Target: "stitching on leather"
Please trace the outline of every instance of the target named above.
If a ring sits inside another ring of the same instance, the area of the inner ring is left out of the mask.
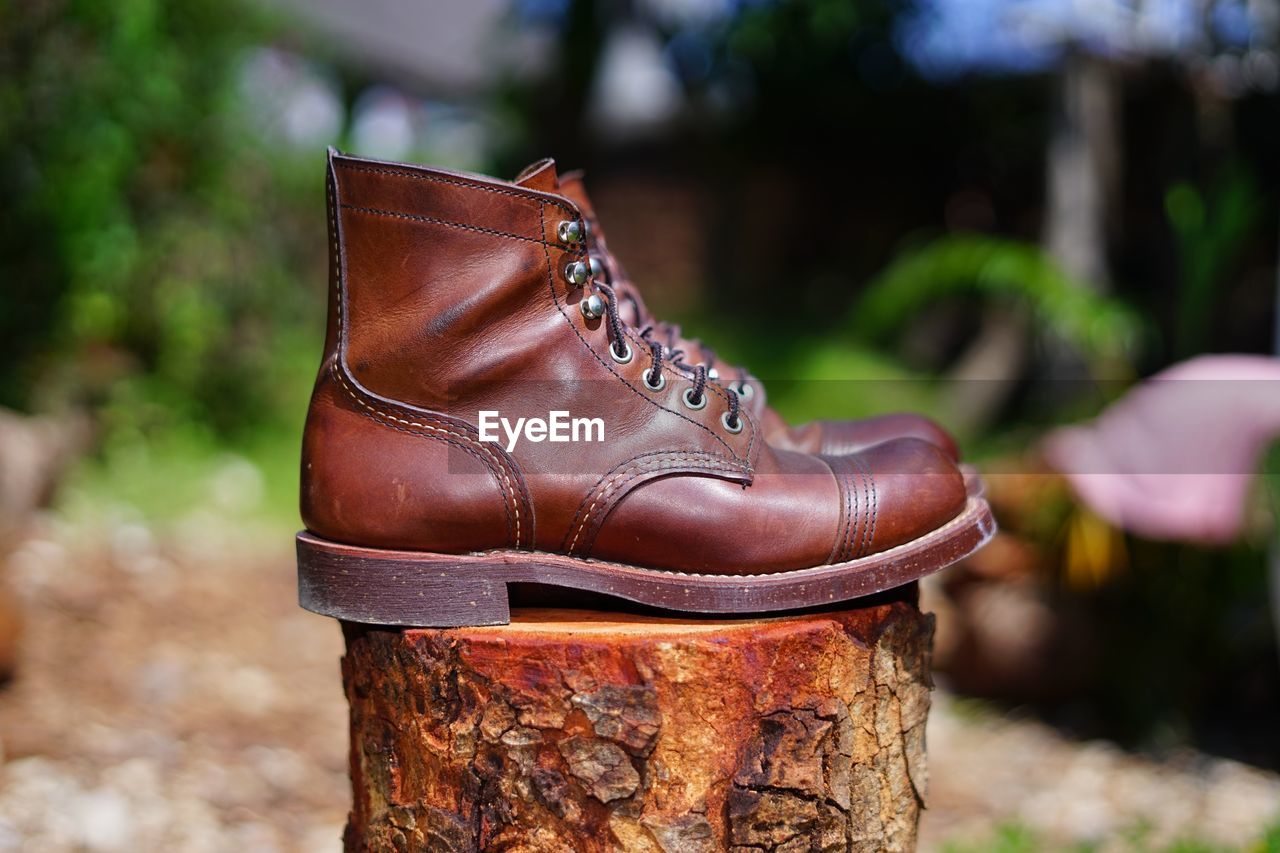
[[[850,467],[849,460],[843,457],[835,457],[832,461],[843,488],[846,500],[846,520],[842,536],[838,544],[837,555],[841,561],[849,559],[852,554],[854,541],[859,528],[861,500],[858,484],[854,481]]]
[[[730,451],[736,459],[743,459],[748,474],[754,474],[754,463],[752,459],[752,450],[755,445],[758,430],[754,419],[749,414],[744,407],[740,407],[739,417],[746,415],[751,427],[747,448],[743,456],[739,457],[727,443],[717,435],[716,436]],[[718,396],[727,403],[728,399],[727,391],[709,380],[704,389]],[[675,368],[668,362],[664,361],[663,368],[665,373],[675,379],[688,380],[688,376]],[[625,330],[628,337],[642,348],[647,347],[647,343],[631,328]],[[665,406],[658,405],[662,409],[679,415]]]
[[[860,530],[865,531],[865,525],[863,517],[865,513],[862,492],[853,484],[852,472],[848,471],[849,467],[846,460],[846,473],[853,496],[853,507],[850,522],[850,527],[845,544],[844,555],[846,560],[853,557],[855,550],[854,543]]]
[[[694,460],[681,463],[672,460],[668,462],[645,462],[626,468],[611,479],[592,501],[581,521],[567,551],[572,552],[580,535],[585,531],[589,524],[596,506],[616,491],[620,491],[628,483],[645,474],[678,467],[699,468],[711,467],[708,463],[698,464]]]
[[[829,564],[837,562],[839,558],[843,556],[843,551],[850,510],[850,502],[847,486],[841,472],[839,460],[835,458],[824,459],[837,484],[838,492],[838,505],[840,509],[840,515],[838,520],[837,533],[827,560]]]
[[[744,579],[777,576],[803,577],[805,573],[831,569],[829,565],[755,573],[742,573],[728,574],[689,572],[670,569],[646,567],[613,561],[590,558],[579,558],[593,565],[614,566],[625,569],[635,569],[679,577],[686,577]],[[915,539],[904,542],[862,559],[882,559],[919,547],[922,541],[934,539],[947,535],[955,528],[968,524],[983,527],[974,519],[968,517],[974,506],[979,503],[986,504],[979,498],[970,498],[965,507],[958,515],[939,527]],[[553,552],[535,551],[521,551],[519,555],[540,554],[561,558],[566,555]],[[490,549],[486,551],[469,552],[468,556],[508,553],[500,549]],[[993,520],[988,518],[987,523],[994,524]]]
[[[421,215],[366,207],[348,204],[341,204],[342,209],[373,215],[396,218],[445,226],[506,238],[545,245],[547,241],[503,231]]]
[[[860,459],[860,463],[866,472],[867,476],[867,484],[869,496],[872,506],[870,531],[867,537],[863,552],[868,550],[874,546],[876,528],[878,520],[878,493],[875,482],[874,473],[865,465],[865,461]]]
[[[728,466],[736,468],[732,460],[707,451],[689,450],[691,451],[652,451],[644,454],[640,454],[618,465],[601,476],[593,486],[584,496],[574,516],[574,521],[570,524],[571,530],[575,522],[581,517],[588,502],[593,496],[598,494],[605,479],[612,474],[619,476],[629,470],[647,463],[639,460],[647,460],[651,457],[660,456],[667,456],[672,459],[681,457],[695,459],[701,457],[712,462],[719,461],[724,463]],[[711,470],[726,470],[723,468],[717,469],[712,466]],[[565,541],[570,537],[566,531]]]
[[[712,430],[701,423],[673,410],[659,405],[632,385],[627,379],[613,369],[594,349],[586,340],[565,311],[555,290],[555,284],[548,243],[542,243],[547,264],[547,274],[549,290],[554,305],[583,345],[592,356],[631,391],[647,403],[662,411],[668,412],[690,423],[708,433],[727,449],[734,459],[740,458],[730,445]],[[749,459],[747,460],[747,471],[751,471]],[[753,429],[751,442],[754,442],[755,434]]]
[[[678,463],[674,462],[657,463],[644,467],[634,473],[615,487],[612,492],[620,500],[631,492],[626,487],[639,478],[649,475],[660,474],[665,471],[685,469],[706,470],[721,470],[710,463],[698,463],[692,462]],[[603,509],[591,526],[592,531],[588,537],[584,537],[583,542],[584,549],[589,549],[605,519],[613,507],[617,505],[617,501],[613,501]],[[599,496],[602,501],[610,495],[608,491]],[[583,521],[584,529],[587,524],[589,515]]]
[[[865,490],[865,479],[857,457],[852,455],[845,455],[840,457],[848,463],[850,486],[858,491],[859,495],[864,496],[856,536],[851,534],[847,549],[847,557],[852,558],[861,554],[866,534],[869,528],[870,499]]]
[[[644,455],[665,457],[658,459],[643,459],[636,457],[624,464],[623,470],[614,469],[615,473],[601,488],[602,477],[583,500],[583,505],[591,495],[596,494],[584,514],[582,504],[575,516],[575,520],[581,514],[581,520],[566,550],[572,552],[580,536],[586,529],[596,505],[605,499],[611,492],[622,488],[625,482],[619,484],[618,480],[632,471],[641,470],[631,477],[626,482],[651,470],[660,470],[681,467],[689,467],[707,470],[721,470],[714,463],[716,459],[714,455],[699,451],[684,451],[673,453],[662,451]]]
[[[448,178],[441,176],[394,169],[360,166],[345,162],[336,162],[337,166],[351,171],[394,176],[455,186],[466,189],[508,196],[530,201],[537,201],[540,205],[551,204],[572,216],[579,217],[581,213],[564,204],[514,189],[495,187]]]
[[[848,520],[837,553],[838,561],[843,561],[847,559],[852,549],[852,543],[856,537],[859,527],[860,494],[858,484],[852,476],[849,460],[841,456],[830,457],[833,466],[838,472],[848,505]]]
[[[342,364],[346,341],[345,278],[339,253],[338,222],[337,210],[341,205],[337,196],[336,181],[333,188],[333,203],[331,213],[333,228],[332,246],[338,289],[339,315],[339,336],[337,357],[330,370],[350,397],[361,406],[387,420],[451,435],[474,447],[491,460],[491,469],[501,481],[504,510],[510,517],[511,511],[507,509],[507,500],[509,496],[514,514],[514,544],[518,549],[521,545],[521,525],[519,501],[514,488],[509,479],[504,465],[484,446],[470,437],[450,430],[404,420],[380,411],[367,403],[347,382]]]
[[[449,437],[423,434],[379,419],[373,411],[366,409],[357,413],[378,425],[413,437],[436,441],[440,441],[469,454],[481,463],[499,485],[500,471],[495,469],[491,462],[476,451],[473,447]],[[511,506],[509,506],[504,492],[502,503],[503,510],[507,520],[507,535],[511,537],[514,524]],[[519,544],[517,540],[517,549]]]
[[[841,554],[848,561],[854,554],[854,546],[860,528],[861,516],[864,512],[863,503],[863,495],[854,479],[854,471],[846,458],[845,463],[845,483],[849,484],[849,489],[854,499],[854,507],[849,517],[849,528],[845,533],[845,547]]]
[[[575,515],[575,519],[579,516],[590,497],[598,490],[603,482],[612,474],[632,464],[651,457],[669,455],[703,456],[716,460],[722,460],[732,466],[733,460],[710,451],[692,450],[674,451],[665,450],[654,451],[638,454],[620,463],[600,476],[590,490],[585,494]]]
[[[519,510],[519,501],[505,469],[489,450],[469,436],[441,427],[402,419],[374,408],[364,401],[347,383],[341,371],[334,365],[333,371],[340,384],[357,403],[369,411],[383,418],[403,425],[451,435],[477,449],[487,457],[492,464],[491,469],[497,471],[504,489],[504,508],[506,504],[505,498],[509,496],[515,515],[515,547],[519,547],[521,539],[521,526]]]
[[[866,531],[865,544],[860,552],[865,554],[873,549],[878,509],[875,487],[874,475],[863,456],[856,455],[860,466],[866,475],[866,496],[870,505],[871,515],[870,522]]]
[[[578,523],[589,500],[598,495],[601,489],[601,485],[607,477],[616,473],[618,477],[623,473],[645,463],[639,460],[661,455],[667,451],[652,451],[648,453],[638,455],[621,463],[600,476],[592,487],[584,496],[570,524],[570,530],[574,529],[576,524],[579,534],[583,526]],[[569,531],[567,531],[561,543],[564,550],[571,550],[577,538],[576,532],[570,542]]]
[[[871,526],[870,522],[871,500],[869,481],[863,459],[856,454],[847,456],[858,475],[859,489],[864,498],[864,505],[862,509],[861,532],[856,541],[851,541],[849,554],[851,558],[863,554],[869,544],[868,536]]]
[[[373,408],[347,383],[341,365],[342,354],[345,350],[345,327],[346,323],[345,300],[345,275],[340,263],[338,233],[337,207],[351,207],[337,204],[337,189],[335,184],[334,191],[334,207],[332,215],[334,228],[333,246],[339,292],[339,354],[332,371],[346,392],[360,405],[386,419],[452,435],[476,447],[493,462],[491,468],[502,481],[504,510],[510,518],[511,511],[507,509],[506,502],[509,494],[514,512],[515,547],[521,547],[521,527],[519,509],[519,501],[502,465],[491,452],[469,437],[449,430],[405,421]]]
[[[336,181],[331,173],[329,179],[331,187],[331,192],[329,208],[332,234],[331,239],[333,274],[333,278],[337,288],[337,298],[339,318],[338,337],[338,355],[340,356],[345,344],[345,308],[343,296],[344,286],[339,250],[338,223],[337,210],[338,206]]]
[[[860,535],[850,543],[850,557],[860,556],[865,550],[867,545],[867,536],[870,530],[871,497],[868,489],[866,474],[862,461],[857,455],[849,455],[842,458],[848,459],[853,471],[859,476],[857,485],[859,492],[865,496],[865,505],[862,512]]]

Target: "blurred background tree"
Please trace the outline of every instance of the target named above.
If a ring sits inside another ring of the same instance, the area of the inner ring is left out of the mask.
[[[88,405],[100,413],[111,431],[200,423],[225,436],[278,415],[282,363],[292,336],[322,316],[313,280],[323,273],[311,243],[323,219],[312,173],[296,182],[286,159],[261,144],[243,120],[238,74],[247,50],[270,32],[262,15],[220,2],[168,3],[138,0],[109,4],[55,1],[5,5],[0,16],[0,190],[11,202],[0,211],[0,248],[6,285],[0,332],[10,347],[0,371],[0,400],[14,407]]]

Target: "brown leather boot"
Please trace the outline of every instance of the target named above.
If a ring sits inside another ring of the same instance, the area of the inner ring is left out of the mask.
[[[615,290],[624,309],[624,319],[639,328],[652,327],[652,333],[668,350],[707,365],[714,377],[726,383],[741,396],[745,408],[755,416],[767,441],[775,448],[830,455],[857,453],[879,443],[896,438],[918,438],[937,446],[953,460],[959,461],[959,449],[953,437],[933,420],[915,413],[893,413],[855,420],[821,420],[792,427],[768,405],[764,385],[744,368],[727,364],[702,342],[684,336],[678,326],[658,320],[648,310],[639,291],[616,258],[609,252],[605,236],[586,191],[581,171],[560,175],[556,190],[577,204],[589,225],[588,242],[597,277],[608,282]],[[967,486],[972,493],[981,493],[981,483],[975,471],[963,465]]]
[[[506,622],[508,582],[528,582],[590,590],[669,609],[722,613],[772,611],[853,598],[905,583],[953,562],[983,544],[995,530],[986,502],[968,496],[953,462],[935,446],[917,439],[893,439],[854,456],[817,456],[769,447],[756,416],[703,369],[681,369],[622,319],[614,292],[591,278],[582,211],[572,201],[545,188],[557,179],[549,162],[529,172],[521,185],[478,176],[329,154],[331,297],[325,353],[304,432],[301,508],[307,530],[298,537],[300,599],[308,609],[356,622],[444,626]]]

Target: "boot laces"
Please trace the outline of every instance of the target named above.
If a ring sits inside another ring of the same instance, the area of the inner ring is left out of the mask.
[[[691,376],[693,384],[685,396],[686,405],[699,410],[705,403],[709,371],[704,363],[690,365],[683,360],[683,351],[672,347],[676,337],[668,328],[668,343],[664,345],[654,334],[655,326],[651,324],[644,327],[640,332],[640,337],[648,344],[651,363],[644,377],[647,386],[654,389],[662,387],[664,383],[662,371],[664,360],[669,361],[673,367]],[[607,284],[594,282],[594,288],[605,296],[605,313],[612,352],[617,359],[626,359],[628,350],[625,337],[625,326],[618,311],[618,297],[613,287]],[[739,393],[731,387],[725,387],[725,391],[728,401],[728,410],[722,418],[724,425],[735,432],[741,429],[740,400]]]
[[[645,337],[655,332],[661,332],[666,338],[666,357],[679,369],[688,373],[699,364],[703,365],[709,379],[719,380],[714,369],[707,369],[704,365],[713,365],[717,360],[717,355],[711,347],[698,339],[686,339],[698,349],[702,359],[698,364],[688,365],[684,359],[686,353],[676,345],[682,336],[680,325],[656,320],[644,328],[641,334]],[[742,397],[750,396],[753,392],[749,385],[749,373],[743,368],[737,367],[735,380],[726,383],[727,389]],[[592,254],[591,258],[596,260],[610,285],[617,278],[612,255],[607,250],[599,254]],[[634,314],[639,318],[645,315],[638,300],[628,292],[623,296],[631,305]]]

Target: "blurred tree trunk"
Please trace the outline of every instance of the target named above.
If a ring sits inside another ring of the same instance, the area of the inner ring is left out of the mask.
[[[21,544],[37,511],[48,505],[67,468],[89,441],[89,426],[85,417],[79,414],[57,417],[31,417],[0,408],[0,683],[12,677],[16,671],[22,622],[22,609],[19,601],[7,588],[4,575],[4,558]]]
[[[980,433],[994,423],[1016,385],[1016,381],[1025,368],[1031,327],[1029,311],[1022,305],[991,305],[983,312],[981,332],[948,372],[944,402],[948,426],[960,435]]]
[[[1108,220],[1107,209],[1114,202],[1118,172],[1118,87],[1113,70],[1107,62],[1077,50],[1066,58],[1059,76],[1058,102],[1047,157],[1046,215],[1044,227],[1044,245],[1069,274],[1080,281],[1104,290],[1109,280],[1106,257]]]
[[[1108,207],[1114,204],[1118,174],[1119,140],[1117,79],[1109,63],[1077,50],[1068,55],[1057,77],[1056,107],[1046,158],[1046,196],[1042,243],[1073,280],[1102,291],[1108,284],[1107,257]],[[1024,308],[993,307],[984,314],[982,331],[948,374],[953,385],[947,409],[951,421],[962,429],[979,430],[994,420],[1026,367],[1030,321]],[[1085,368],[1061,340],[1044,341],[1050,375],[1058,379],[1079,375]]]

